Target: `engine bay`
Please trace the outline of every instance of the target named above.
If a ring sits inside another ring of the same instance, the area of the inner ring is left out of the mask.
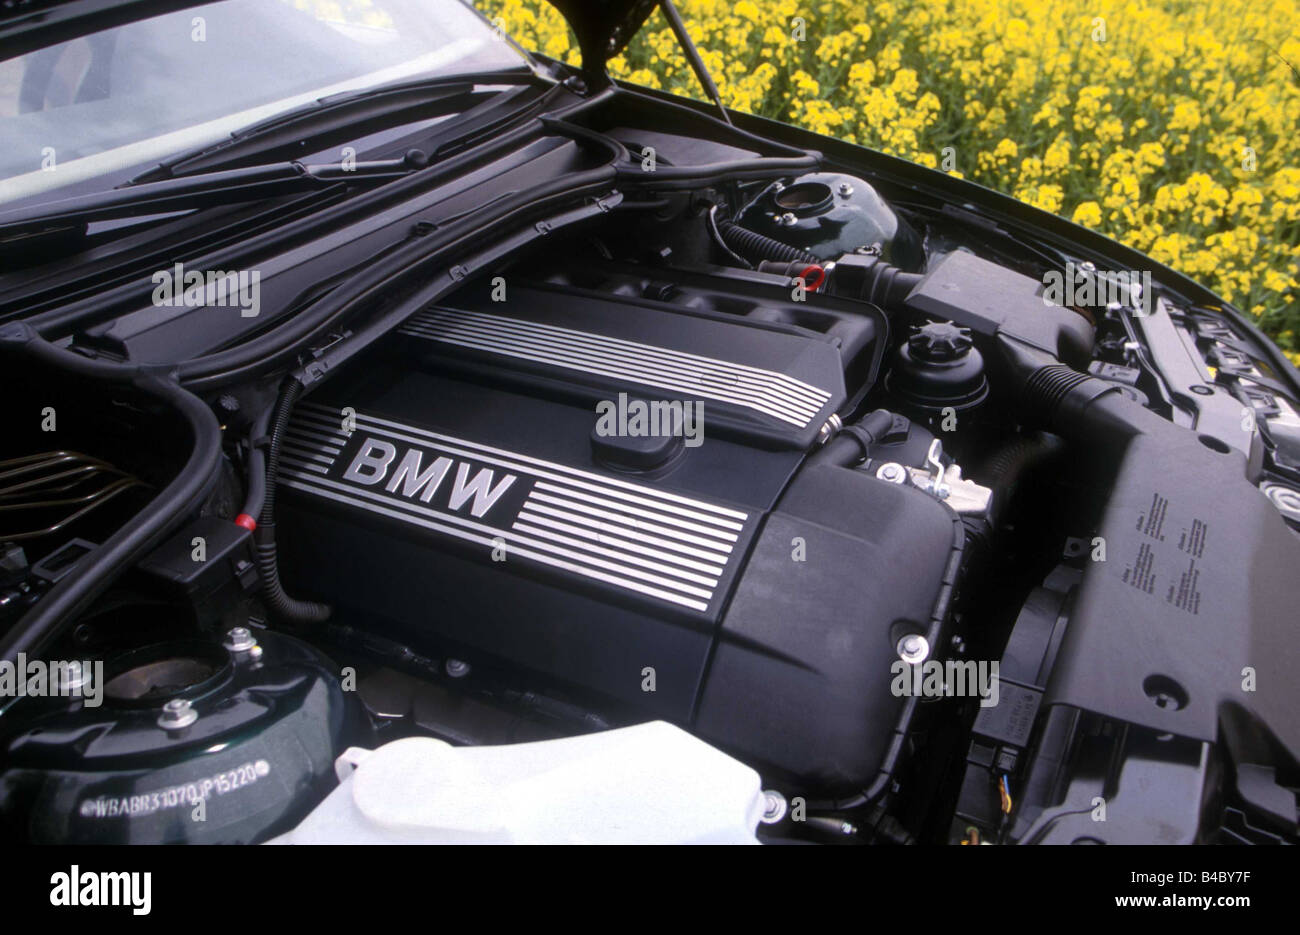
[[[209,392],[223,435],[220,474],[200,511],[130,566],[59,641],[52,655],[104,666],[102,705],[32,697],[7,706],[0,727],[0,821],[15,840],[261,841],[292,828],[328,795],[341,750],[421,736],[472,748],[576,736],[667,720],[759,773],[765,800],[759,840],[843,843],[1295,840],[1296,730],[1285,674],[1297,660],[1285,582],[1300,553],[1300,405],[1239,330],[1215,310],[1045,246],[888,178],[834,163],[777,171],[748,134],[700,131],[699,115],[657,121],[596,109],[563,133],[566,172],[584,149],[613,151],[629,181],[570,227],[538,222],[532,241],[483,264],[449,267],[452,289],[392,321],[415,287],[373,295],[374,324],[342,324],[291,364]],[[184,426],[141,389],[102,394],[90,374],[55,384],[39,362],[8,370],[5,387],[60,419],[55,449],[37,418],[13,436],[0,469],[0,628],[15,625],[192,458]],[[71,348],[123,353],[170,323],[155,316],[134,331],[118,320],[69,338]],[[1044,296],[1058,268],[1089,298],[1060,303]],[[194,825],[177,816],[205,801],[219,818]],[[1112,803],[1109,823],[1088,818],[1097,795]],[[331,354],[371,328],[373,338],[336,360]],[[1245,667],[1259,674],[1259,691],[1238,691]]]

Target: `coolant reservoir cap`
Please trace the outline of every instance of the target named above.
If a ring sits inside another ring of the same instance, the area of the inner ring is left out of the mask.
[[[909,337],[908,346],[912,356],[919,361],[934,363],[956,360],[969,354],[973,347],[970,329],[959,326],[952,322],[930,322],[914,329],[914,333]]]
[[[988,388],[982,355],[974,346],[970,330],[948,321],[932,321],[914,328],[906,343],[899,347],[895,361],[886,381],[890,391],[907,402],[927,409],[962,408],[979,404],[987,396]]]

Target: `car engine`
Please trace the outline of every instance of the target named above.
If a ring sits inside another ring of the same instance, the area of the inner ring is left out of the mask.
[[[819,329],[789,324],[798,311],[750,299],[756,317],[717,308],[725,296],[702,292],[688,305],[642,298],[655,284],[625,277],[613,292],[511,277],[509,306],[528,316],[499,314],[486,293],[413,317],[361,374],[298,408],[286,432],[280,467],[286,581],[293,591],[318,595],[411,646],[437,646],[475,664],[527,671],[545,682],[577,687],[637,713],[682,723],[739,755],[828,789],[848,790],[874,779],[902,716],[902,700],[890,697],[888,659],[907,636],[936,639],[962,544],[961,525],[937,502],[847,468],[843,458],[805,459],[818,435],[878,366],[886,324],[879,317],[827,311]],[[603,432],[597,406],[621,400],[625,423],[645,408],[646,434]],[[878,428],[881,443],[924,431],[892,417]],[[891,530],[908,528],[910,547],[898,550]],[[698,400],[688,422],[677,394]],[[357,580],[384,584],[359,590]]]
[[[580,224],[538,221],[527,242],[480,263],[449,266],[441,295],[414,303],[429,276],[366,295],[368,318],[342,319],[312,347],[209,392],[223,434],[219,474],[199,513],[137,558],[123,554],[115,582],[48,651],[79,662],[56,677],[72,683],[104,665],[102,705],[31,698],[6,706],[0,726],[0,821],[11,838],[40,841],[263,841],[290,830],[330,793],[341,752],[418,736],[470,748],[579,737],[649,721],[668,721],[757,772],[763,792],[760,840],[851,843],[1296,839],[1292,752],[1300,748],[1284,673],[1297,664],[1284,588],[1247,588],[1249,578],[1284,581],[1300,550],[1300,409],[1246,333],[1173,288],[1140,286],[889,176],[777,153],[681,114],[677,129],[593,111],[583,128],[549,125],[548,155],[573,173],[591,149],[658,161],[612,194],[587,200]],[[32,418],[12,435],[0,471],[0,624],[13,628],[5,650],[26,649],[15,621],[59,599],[62,580],[191,463],[194,434],[148,379],[104,393],[91,363],[139,352],[168,322],[156,315],[107,322],[66,339],[91,369],[52,380],[48,360],[26,359],[4,373],[5,390],[61,420],[55,447]],[[1060,268],[1108,301],[1050,301],[1046,274]],[[1087,804],[1102,793],[1126,822],[1087,822]],[[1243,668],[1259,672],[1259,692],[1240,694]],[[233,337],[185,332],[219,352]],[[31,335],[8,325],[0,343],[22,346]],[[216,816],[199,824],[182,818],[201,803]]]

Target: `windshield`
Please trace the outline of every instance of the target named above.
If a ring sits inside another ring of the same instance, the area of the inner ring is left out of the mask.
[[[527,64],[522,54],[477,14],[456,0],[224,0],[134,22],[0,62],[0,204],[130,168],[155,163],[172,154],[217,141],[238,129],[327,95],[413,78],[517,68]]]

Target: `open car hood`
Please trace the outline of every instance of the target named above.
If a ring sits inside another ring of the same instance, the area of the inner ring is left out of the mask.
[[[566,18],[577,39],[582,55],[583,68],[589,72],[603,73],[607,60],[623,50],[657,5],[657,0],[549,0]]]
[[[0,3],[0,56],[6,59],[130,22],[189,7],[203,6],[214,0],[30,0],[11,4]]]
[[[212,0],[30,0],[12,6],[0,3],[0,40],[6,57],[17,55],[136,19],[190,6],[201,6]],[[640,28],[657,4],[657,0],[549,0],[566,18],[578,41],[585,70],[603,74],[606,61],[620,52]]]

